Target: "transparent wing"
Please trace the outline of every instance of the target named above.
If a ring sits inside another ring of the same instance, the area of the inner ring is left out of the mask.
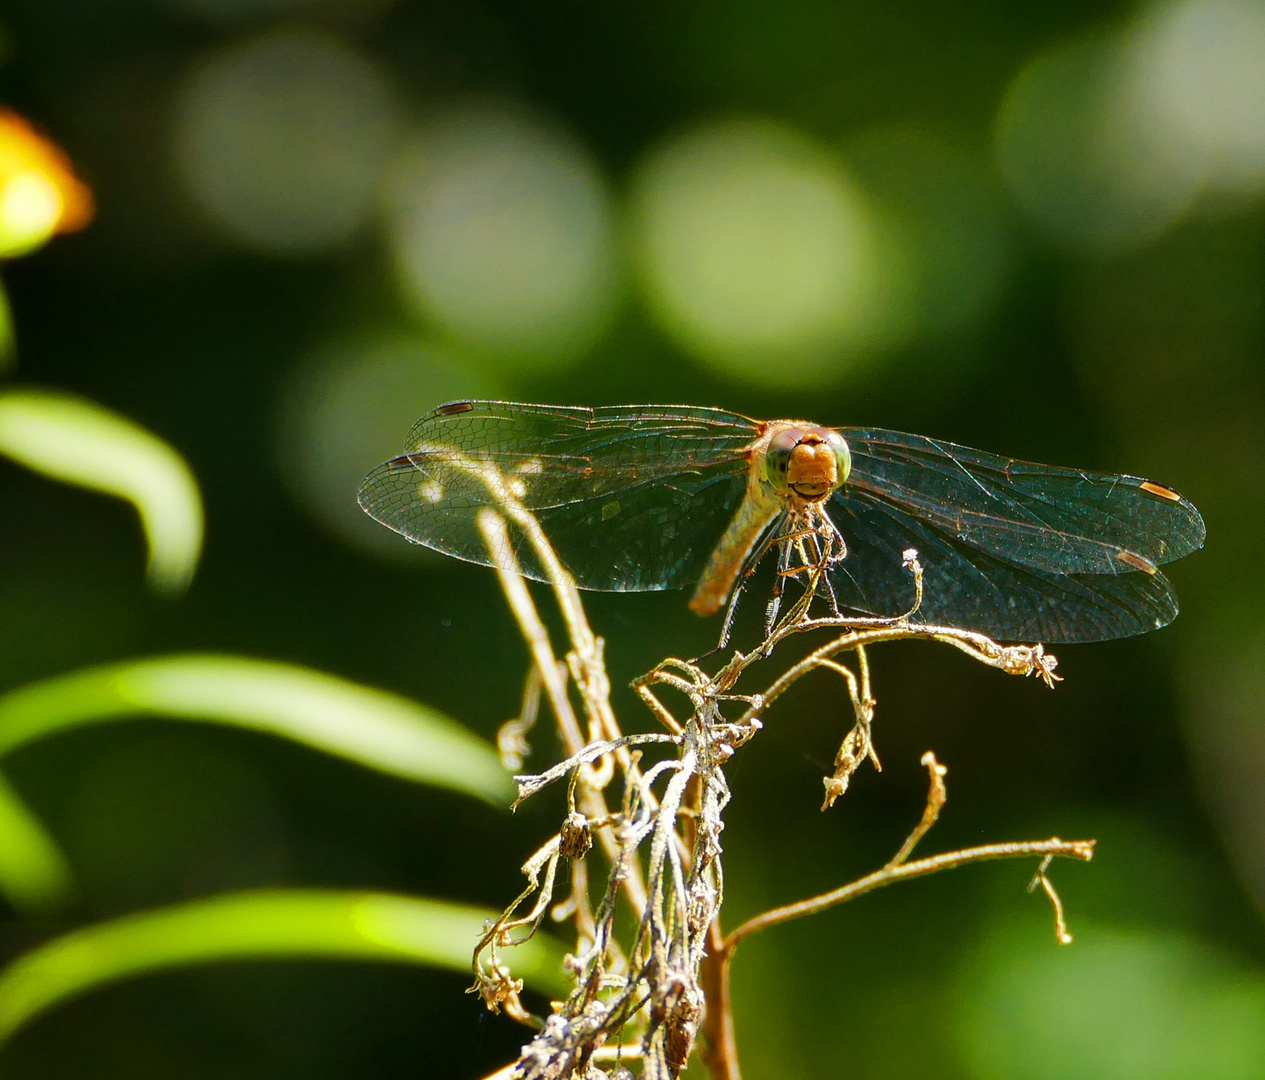
[[[829,512],[848,544],[847,556],[830,574],[840,606],[882,616],[898,616],[910,611],[916,598],[912,575],[901,567],[903,550],[916,547],[924,570],[924,596],[914,620],[981,632],[1002,641],[1083,642],[1108,640],[1147,632],[1168,624],[1178,613],[1177,599],[1167,579],[1159,572],[1133,571],[1105,574],[1064,573],[1008,562],[969,545],[893,503],[862,489],[845,487],[830,504]]]
[[[921,436],[884,430],[843,428],[852,453],[853,469],[846,489],[859,489],[902,507],[934,526],[940,533],[1013,564],[1060,574],[1116,574],[1155,567],[1182,557],[1204,546],[1205,524],[1194,506],[1169,489],[1138,477],[1104,474],[1016,461]]]
[[[361,485],[358,501],[369,515],[413,541],[468,561],[488,565],[491,561],[475,519],[480,508],[499,506],[487,477],[499,477],[539,520],[558,555],[582,588],[612,591],[643,591],[693,585],[746,490],[747,452],[759,425],[733,413],[694,407],[621,406],[590,409],[495,402],[460,402],[440,407],[420,419],[410,433],[404,454],[376,468]],[[547,575],[524,536],[511,529],[516,554],[526,575],[547,581]]]

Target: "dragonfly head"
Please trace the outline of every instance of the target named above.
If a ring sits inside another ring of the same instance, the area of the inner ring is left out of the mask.
[[[804,428],[789,426],[775,433],[768,444],[765,460],[766,477],[779,493],[791,492],[810,501],[821,501],[838,489],[848,478],[851,466],[850,452],[846,442],[837,431],[818,427]]]

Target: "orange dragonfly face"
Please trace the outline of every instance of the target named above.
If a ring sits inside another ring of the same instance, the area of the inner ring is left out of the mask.
[[[1177,613],[1176,596],[1158,567],[1203,547],[1206,529],[1196,508],[1169,488],[1145,479],[1016,461],[917,435],[867,428],[827,428],[800,421],[761,422],[713,408],[618,405],[594,409],[495,402],[455,402],[428,413],[411,430],[403,454],[379,466],[363,481],[358,500],[367,513],[410,540],[474,563],[493,563],[475,519],[480,509],[499,505],[484,478],[492,468],[513,498],[533,513],[579,587],[610,592],[692,588],[691,608],[708,615],[723,606],[746,567],[810,507],[840,538],[827,569],[830,590],[841,609],[892,617],[910,610],[916,593],[902,553],[914,547],[924,569],[924,591],[917,621],[986,633],[999,640],[1060,642],[1101,640],[1141,633],[1166,625]],[[549,580],[528,542],[514,538],[516,556],[526,576]]]

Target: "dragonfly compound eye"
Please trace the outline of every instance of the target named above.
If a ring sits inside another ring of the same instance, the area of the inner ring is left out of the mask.
[[[798,428],[788,427],[776,433],[770,441],[766,451],[765,462],[766,477],[776,490],[785,493],[789,488],[788,473],[793,453],[804,436],[804,432]]]
[[[825,438],[825,444],[829,447],[835,458],[837,471],[837,477],[835,488],[841,487],[849,478],[851,471],[851,457],[850,450],[846,441],[839,432],[822,428]]]

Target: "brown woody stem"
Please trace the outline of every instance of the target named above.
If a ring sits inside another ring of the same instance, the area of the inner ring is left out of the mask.
[[[1064,841],[1056,837],[1048,840],[999,843],[963,849],[905,863],[887,866],[838,889],[801,901],[770,910],[743,923],[724,939],[724,950],[730,956],[742,940],[753,933],[807,915],[814,914],[888,885],[981,861],[1029,857],[1035,855],[1062,856],[1088,861],[1092,858],[1096,840]]]

